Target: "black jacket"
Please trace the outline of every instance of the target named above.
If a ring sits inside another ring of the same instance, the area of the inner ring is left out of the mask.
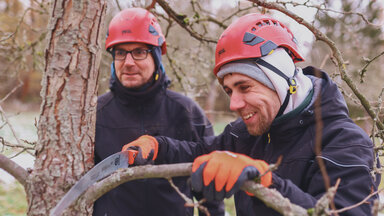
[[[268,133],[261,136],[252,136],[247,132],[246,127],[241,119],[229,124],[221,135],[207,138],[202,142],[181,142],[165,137],[157,137],[160,147],[157,161],[169,163],[183,161],[191,161],[199,155],[208,153],[215,150],[226,150],[246,154],[253,158],[264,160],[268,163],[276,163],[279,156],[283,156],[282,162],[278,169],[273,172],[273,183],[271,187],[277,190],[294,203],[307,209],[313,207],[326,190],[318,162],[318,158],[323,159],[331,186],[335,185],[337,178],[341,179],[334,202],[337,209],[349,206],[358,203],[370,194],[372,190],[376,190],[380,179],[378,175],[375,183],[371,175],[374,160],[373,145],[366,133],[349,118],[346,104],[336,85],[324,72],[320,72],[321,78],[314,77],[315,68],[309,67],[304,69],[304,73],[311,78],[314,88],[308,98],[304,101],[302,106],[285,115],[275,119]],[[276,211],[269,208],[259,200],[240,191],[235,194],[235,202],[237,215],[279,215]],[[322,134],[321,138],[322,150],[321,156],[316,156],[315,151],[316,124],[314,110],[314,100],[320,97],[321,101]],[[370,205],[366,203],[339,215],[370,215]],[[376,196],[368,200],[371,204]]]
[[[126,88],[117,80],[112,83],[111,91],[99,97],[98,101],[96,127],[95,152],[95,162],[97,163],[114,153],[121,151],[123,145],[132,141],[145,134],[154,135],[163,135],[183,140],[198,141],[204,136],[213,135],[213,128],[198,105],[187,97],[167,89],[168,83],[166,77],[163,73],[158,81],[147,90],[135,92]],[[146,179],[127,182],[109,192],[96,201],[94,205],[94,215],[99,216],[127,216],[174,215],[180,216],[193,215],[193,208],[184,207],[185,202],[176,192],[165,179]],[[174,183],[185,194],[191,197],[191,192],[186,183],[187,177],[173,178]],[[207,204],[213,215],[224,215],[224,204],[219,202]]]

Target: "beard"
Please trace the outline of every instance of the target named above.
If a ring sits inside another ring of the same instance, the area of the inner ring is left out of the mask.
[[[249,133],[250,134],[253,136],[259,136],[269,131],[270,127],[272,122],[270,122],[265,118],[263,116],[259,116],[259,120],[257,124],[247,124],[246,126]]]

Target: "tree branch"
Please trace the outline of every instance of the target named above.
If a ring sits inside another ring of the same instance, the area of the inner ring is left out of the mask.
[[[5,121],[8,125],[8,126],[10,129],[13,135],[17,142],[18,146],[22,146],[22,143],[16,133],[16,132],[13,127],[11,123],[10,125],[10,121],[9,121],[7,116],[6,116],[5,112],[0,104],[0,115],[2,115]]]
[[[72,205],[76,203],[76,206],[80,209],[90,205],[104,194],[118,186],[126,182],[139,179],[154,178],[162,178],[169,179],[173,177],[190,176],[191,172],[192,163],[177,163],[179,164],[156,165],[139,166],[118,170],[109,176],[90,187],[79,199],[72,203]],[[358,206],[362,204],[371,197],[379,192],[375,192],[360,202],[350,206],[337,210],[336,209],[330,210],[328,206],[332,203],[340,182],[339,178],[334,186],[329,188],[329,189],[317,202],[315,207],[307,210],[302,207],[295,204],[291,203],[289,199],[282,196],[279,192],[274,189],[267,188],[252,181],[246,181],[241,188],[243,190],[253,194],[266,205],[283,215],[307,216],[312,215],[337,214]],[[195,207],[202,203],[206,199],[202,199],[198,204],[194,204]],[[193,206],[187,202],[188,207]]]
[[[179,195],[185,202],[185,207],[196,207],[207,216],[210,216],[210,214],[207,208],[201,204],[203,203],[207,200],[204,198],[195,204],[192,199],[191,199],[180,191],[178,187],[173,183],[172,178],[167,178],[167,179],[171,186]]]
[[[84,205],[88,205],[94,202],[105,193],[125,182],[138,179],[151,178],[166,178],[182,176],[189,176],[191,172],[192,163],[180,163],[178,164],[161,165],[151,166],[152,165],[134,167],[126,169],[121,169],[89,188],[78,202]],[[265,187],[252,181],[247,181],[241,189],[254,193],[256,197],[263,201],[267,205],[284,215],[298,215],[307,215],[306,210],[298,205],[293,204],[274,189],[265,188]],[[291,210],[289,214],[286,213],[287,209]]]
[[[15,148],[21,148],[25,150],[34,150],[34,145],[35,147],[36,143],[27,141],[25,140],[21,140],[24,142],[32,146],[21,145],[10,143],[5,140],[1,135],[0,137],[0,144],[2,144],[4,146]]]
[[[369,21],[368,18],[366,18],[364,14],[358,12],[352,11],[339,11],[328,8],[324,8],[325,4],[323,3],[320,5],[316,5],[306,4],[310,2],[308,1],[307,1],[304,3],[300,3],[292,1],[289,2],[285,1],[277,1],[276,3],[282,4],[284,5],[289,4],[295,7],[298,6],[304,6],[308,8],[314,8],[318,10],[319,11],[324,11],[331,12],[339,14],[350,15],[356,15],[360,17],[366,24],[371,25],[375,27],[379,27],[380,28],[384,23],[382,24],[375,24]]]
[[[24,85],[24,84],[19,78],[19,82],[18,85],[13,88],[8,94],[7,92],[7,95],[3,97],[0,101],[0,105],[6,100],[15,92],[16,92],[17,89]]]
[[[367,59],[366,57],[365,61],[366,63],[363,68],[358,71],[358,72],[360,75],[360,82],[363,83],[363,79],[367,70],[367,68],[370,64],[381,56],[384,55],[384,51],[381,52],[381,53],[371,59]]]
[[[358,203],[355,204],[347,207],[345,207],[341,209],[336,210],[332,210],[331,209],[330,214],[341,213],[357,207],[361,205],[366,204],[369,199],[374,196],[378,194],[384,190],[382,189],[372,193],[364,199]],[[378,198],[377,200],[379,200]]]
[[[169,16],[174,20],[184,29],[194,38],[200,41],[203,41],[213,43],[217,43],[217,41],[213,39],[209,39],[205,38],[201,35],[194,31],[189,28],[187,23],[184,21],[185,15],[181,15],[176,13],[164,0],[157,0],[157,3],[165,10],[168,15]]]
[[[279,192],[274,189],[270,189],[263,186],[252,181],[248,181],[244,183],[244,185],[240,188],[255,195],[255,197],[259,199],[265,203],[268,207],[272,208],[283,215],[296,215],[294,216],[308,215],[307,210],[299,206],[292,203],[286,198],[282,196]]]
[[[336,210],[333,200],[334,200],[334,196],[335,196],[339,185],[341,180],[338,178],[336,183],[335,186],[329,188],[325,194],[318,200],[314,209],[314,215],[323,215],[328,212],[328,207],[330,204],[334,211]],[[337,216],[337,212],[336,215]]]
[[[27,185],[27,184],[26,180],[28,176],[28,172],[23,168],[16,163],[5,156],[6,155],[0,154],[0,168],[4,169],[6,171],[10,174],[16,179],[23,185],[24,189],[26,189]]]

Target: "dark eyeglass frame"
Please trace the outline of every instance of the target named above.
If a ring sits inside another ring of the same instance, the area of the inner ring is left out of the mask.
[[[130,51],[129,51],[122,49],[114,49],[113,48],[112,53],[114,60],[121,61],[125,60],[128,53],[131,54],[132,59],[135,60],[143,60],[147,58],[149,53],[153,51],[150,49],[140,48],[136,48]],[[124,52],[124,58],[116,58],[116,51]],[[138,58],[137,53],[138,51],[143,52],[143,51],[145,52],[145,56],[139,57]]]

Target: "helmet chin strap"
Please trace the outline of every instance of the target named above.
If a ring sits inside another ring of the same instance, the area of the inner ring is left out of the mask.
[[[269,69],[285,79],[287,81],[289,88],[287,92],[287,94],[282,105],[281,106],[276,117],[277,117],[281,116],[284,112],[289,102],[289,100],[292,94],[295,94],[297,91],[297,82],[295,78],[295,77],[297,73],[297,68],[295,67],[294,75],[291,77],[286,76],[284,73],[269,63],[260,58],[256,58],[256,63],[261,65]]]

